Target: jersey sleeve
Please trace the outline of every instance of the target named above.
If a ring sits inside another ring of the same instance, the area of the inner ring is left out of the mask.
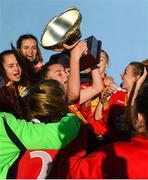
[[[59,149],[63,148],[73,140],[77,135],[81,126],[78,118],[72,114],[69,113],[58,122],[45,124],[44,123],[36,124],[31,123],[33,122],[28,122],[24,120],[17,119],[12,115],[8,113],[0,113],[0,121],[2,121],[2,117],[6,119],[7,122],[11,129],[27,149]],[[6,137],[10,142],[11,143],[12,143],[10,139]]]

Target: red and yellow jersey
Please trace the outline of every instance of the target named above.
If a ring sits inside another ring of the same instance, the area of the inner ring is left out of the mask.
[[[85,124],[87,124],[87,122],[83,115],[80,111],[79,108],[79,104],[78,106],[79,102],[78,104],[72,104],[68,106],[69,110],[72,114],[74,114]]]
[[[0,89],[0,105],[1,103],[0,109],[1,113],[2,111],[11,113],[19,117],[22,117],[22,109],[21,109],[19,96],[18,85],[11,81],[10,81],[2,87]]]
[[[98,103],[99,103],[99,95],[95,97],[94,97],[90,100],[87,102],[80,105],[79,109],[82,115],[83,115],[87,122],[88,120],[89,122],[90,117],[93,117]],[[85,82],[81,84],[81,89],[83,89],[91,85],[91,83],[89,82]],[[102,80],[104,83],[107,78],[107,76],[106,73],[102,78]]]
[[[122,125],[122,117],[125,116],[125,108],[127,104],[127,95],[126,91],[122,89],[118,89],[115,93],[111,95],[109,101],[109,105],[107,109],[102,109],[103,118],[100,120],[96,121],[92,115],[89,119],[89,122],[92,126],[95,132],[95,133],[104,135],[110,131],[110,128],[115,129]]]

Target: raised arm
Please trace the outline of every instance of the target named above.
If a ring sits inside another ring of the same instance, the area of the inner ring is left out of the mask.
[[[112,77],[108,77],[110,78],[106,78],[108,79],[104,81],[105,87],[102,91],[101,94],[101,96],[98,104],[96,108],[95,115],[95,120],[101,120],[103,117],[102,110],[106,110],[108,108],[109,104],[109,99],[112,94],[117,90],[117,86],[114,82]]]
[[[70,52],[71,55],[70,60],[70,72],[68,82],[68,98],[69,102],[72,102],[77,99],[80,98],[80,104],[82,104],[86,102],[96,95],[101,92],[103,88],[103,84],[98,67],[96,66],[95,66],[91,68],[92,78],[92,85],[89,86],[84,89],[80,90],[80,60],[81,56],[85,54],[87,50],[87,45],[85,41],[80,41]]]
[[[68,98],[69,102],[73,102],[75,100],[79,98],[80,94],[80,64],[79,62],[82,55],[86,53],[87,49],[87,46],[85,41],[80,41],[70,52],[70,72],[68,80],[68,86],[67,90]]]
[[[144,67],[144,73],[143,74],[137,81],[134,93],[132,98],[131,105],[132,107],[134,104],[134,102],[140,88],[142,84],[146,78],[148,73],[147,72],[146,67]]]
[[[98,94],[102,91],[104,86],[103,85],[102,79],[99,71],[99,69],[96,65],[92,67],[91,66],[92,81],[92,85],[89,86],[84,89],[81,89],[80,94],[80,104],[82,104],[86,102]]]

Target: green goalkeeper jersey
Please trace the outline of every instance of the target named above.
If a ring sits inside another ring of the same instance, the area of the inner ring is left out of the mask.
[[[79,119],[74,115],[70,113],[69,113],[59,121],[57,122],[45,124],[43,123],[35,124],[32,122],[28,122],[24,120],[17,119],[11,114],[3,112],[1,112],[0,115],[0,179],[5,179],[7,175],[7,173],[9,169],[17,158],[18,158],[20,151],[20,149],[12,142],[7,133],[4,124],[4,118],[7,122],[7,123],[11,129],[26,148],[27,149],[61,149],[65,147],[67,145],[74,139],[75,139],[79,131],[81,125]]]

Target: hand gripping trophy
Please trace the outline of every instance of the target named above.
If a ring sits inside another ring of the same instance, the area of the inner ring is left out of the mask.
[[[79,10],[75,7],[70,7],[59,15],[60,16],[53,17],[48,23],[45,28],[41,37],[41,43],[42,47],[48,50],[61,51],[66,51],[72,49],[79,41],[81,37],[80,25],[82,18],[82,17]],[[82,71],[94,65],[99,63],[100,59],[101,43],[100,39],[99,41],[93,36],[91,36],[85,39],[87,43],[88,50],[87,54],[80,58],[80,71]]]

